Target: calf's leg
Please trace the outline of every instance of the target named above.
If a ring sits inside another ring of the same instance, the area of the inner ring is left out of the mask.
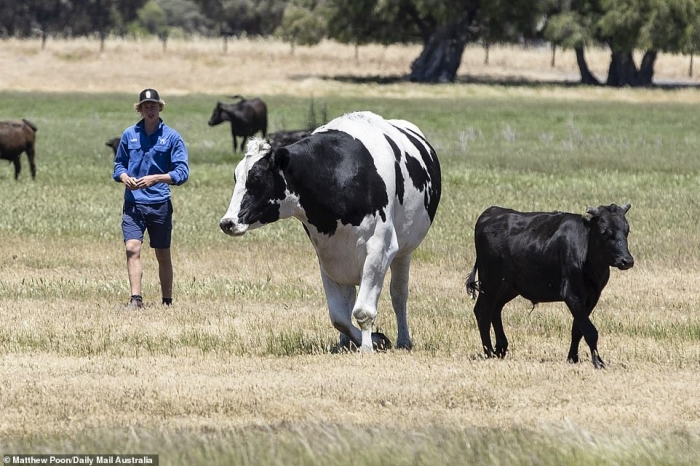
[[[477,298],[474,308],[474,312],[477,322],[484,352],[487,357],[493,357],[495,353],[493,347],[490,334],[491,324],[491,316],[493,305],[485,294],[480,293]]]
[[[503,281],[496,295],[495,302],[492,309],[491,316],[491,322],[495,333],[496,341],[495,355],[500,358],[505,358],[508,348],[508,341],[503,327],[502,318],[502,311],[504,306],[518,295],[518,293]]]
[[[571,344],[568,356],[567,361],[571,363],[578,363],[579,359],[578,350],[580,341],[584,335],[578,325],[574,322],[572,325],[571,336]]]

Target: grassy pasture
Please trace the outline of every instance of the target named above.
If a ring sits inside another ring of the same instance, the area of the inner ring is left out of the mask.
[[[144,252],[144,294],[147,305],[142,313],[123,313],[128,291],[119,224],[123,187],[111,181],[111,150],[103,144],[135,120],[132,94],[101,92],[0,92],[0,119],[26,117],[38,124],[37,179],[32,182],[24,155],[21,179],[15,183],[11,165],[0,163],[0,243],[0,451],[43,453],[158,453],[162,464],[496,464],[619,465],[693,464],[700,455],[700,333],[697,285],[700,280],[700,234],[696,227],[700,186],[695,91],[599,91],[540,86],[519,90],[506,86],[400,87],[411,99],[382,96],[381,85],[336,84],[337,91],[315,96],[315,106],[326,106],[330,118],[359,108],[410,120],[422,128],[439,153],[443,175],[443,196],[433,228],[413,259],[409,318],[415,346],[411,353],[396,351],[372,355],[330,354],[337,337],[329,322],[315,258],[299,222],[287,219],[233,240],[220,233],[217,223],[230,201],[235,163],[228,128],[205,125],[217,96],[201,93],[166,94],[165,120],[183,134],[190,150],[192,176],[188,184],[174,189],[175,306],[160,308],[154,256]],[[473,225],[480,212],[493,203],[524,210],[564,210],[583,213],[588,205],[632,202],[630,246],[637,265],[627,272],[614,271],[592,319],[600,331],[599,349],[609,368],[595,372],[590,363],[566,364],[571,319],[563,304],[532,305],[518,298],[503,313],[512,351],[504,361],[482,360],[477,329],[463,283],[473,263]],[[261,95],[270,107],[270,130],[303,127],[309,105],[309,93]],[[381,301],[377,325],[394,340],[396,332],[387,292]]]

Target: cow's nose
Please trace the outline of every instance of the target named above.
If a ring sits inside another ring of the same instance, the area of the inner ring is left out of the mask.
[[[223,232],[229,234],[233,233],[234,222],[232,219],[228,218],[222,218],[220,221],[219,225]]]
[[[622,270],[626,270],[633,267],[634,265],[634,260],[630,255],[629,257],[623,258],[621,259],[619,263],[618,268]]]

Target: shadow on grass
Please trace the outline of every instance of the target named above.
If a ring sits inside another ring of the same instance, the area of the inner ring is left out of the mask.
[[[583,84],[578,80],[537,80],[520,77],[498,77],[467,75],[459,75],[453,84],[478,84],[508,87],[548,88],[552,87],[573,88],[600,87],[608,87],[613,88],[613,86]],[[321,77],[325,80],[355,84],[373,84],[386,85],[406,82],[410,82],[406,75],[376,76],[363,76],[338,75]],[[638,86],[642,88],[668,90],[689,89],[700,89],[700,83],[676,80],[659,80],[648,86]],[[444,83],[423,83],[427,85],[441,85]],[[293,78],[300,80],[306,76],[297,76]]]

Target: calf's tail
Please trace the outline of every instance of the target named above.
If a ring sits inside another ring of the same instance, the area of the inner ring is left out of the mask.
[[[468,294],[474,299],[476,298],[477,294],[481,292],[480,287],[480,282],[476,280],[476,276],[478,268],[478,260],[475,262],[472,270],[466,281],[466,289]]]

